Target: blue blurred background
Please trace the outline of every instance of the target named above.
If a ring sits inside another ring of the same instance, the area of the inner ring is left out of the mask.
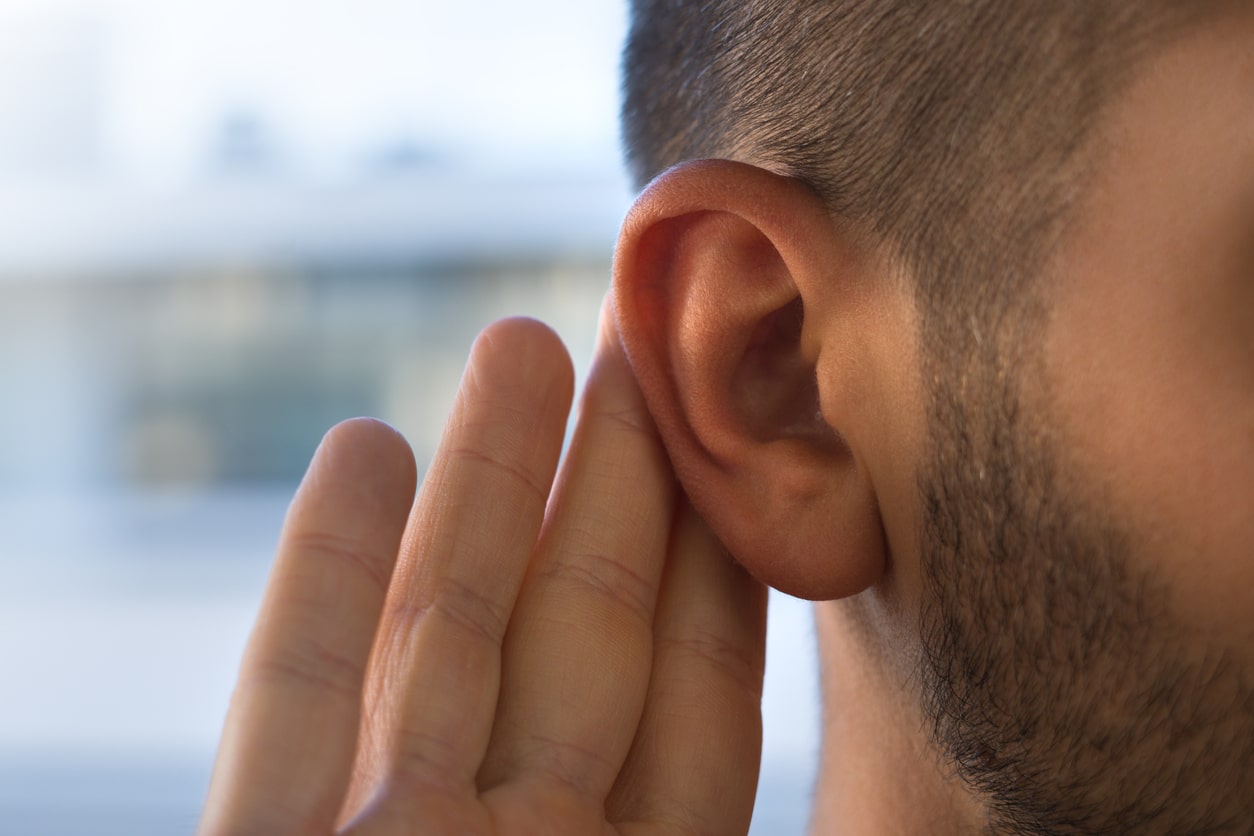
[[[258,603],[286,503],[323,431],[341,418],[371,413],[404,431],[422,462],[430,455],[474,333],[497,316],[522,313],[548,320],[564,337],[581,371],[586,365],[616,229],[633,196],[620,170],[616,123],[618,54],[626,20],[620,0],[456,3],[401,0],[2,0],[0,27],[0,832],[8,834],[185,834],[193,831],[238,660]],[[767,739],[755,834],[800,833],[804,828],[817,743],[818,712],[809,609],[777,595],[772,600],[765,713]]]

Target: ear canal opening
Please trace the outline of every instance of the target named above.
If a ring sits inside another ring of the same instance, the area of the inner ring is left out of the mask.
[[[751,335],[737,369],[735,387],[742,420],[759,442],[789,438],[827,445],[839,445],[839,439],[822,417],[815,363],[804,356],[800,345],[804,314],[802,299],[798,296],[759,320]]]

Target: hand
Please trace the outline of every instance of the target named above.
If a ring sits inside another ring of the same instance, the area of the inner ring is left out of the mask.
[[[200,831],[202,835],[302,833],[393,834],[726,834],[747,832],[759,770],[766,592],[732,561],[682,498],[611,325],[602,334],[569,453],[554,484],[573,384],[569,359],[554,334],[535,322],[507,319],[488,328],[477,340],[438,451],[411,510],[416,470],[407,444],[386,425],[359,419],[334,427],[320,447],[290,509],[260,614],[244,658],[224,732]]]

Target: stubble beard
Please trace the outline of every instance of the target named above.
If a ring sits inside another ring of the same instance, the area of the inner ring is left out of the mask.
[[[1024,410],[1021,389],[1031,358],[1010,361],[989,355],[972,362],[963,375],[935,376],[929,461],[921,472],[924,599],[921,615],[920,681],[929,732],[958,776],[985,802],[989,833],[1233,833],[1254,830],[1254,693],[1250,674],[1225,649],[1199,640],[1172,613],[1169,590],[1136,562],[1134,541],[1105,510],[1108,504],[1066,472],[1051,433]]]

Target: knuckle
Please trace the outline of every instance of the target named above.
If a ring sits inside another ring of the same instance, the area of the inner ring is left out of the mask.
[[[390,605],[384,622],[395,626],[394,632],[401,637],[407,636],[416,626],[430,618],[451,627],[476,642],[496,646],[501,644],[511,615],[510,608],[466,582],[452,577],[441,578],[428,599],[418,603],[400,602]]]
[[[469,584],[453,578],[447,578],[442,583],[428,609],[436,613],[446,621],[489,644],[499,645],[502,641],[509,622],[510,612],[506,607]]]

